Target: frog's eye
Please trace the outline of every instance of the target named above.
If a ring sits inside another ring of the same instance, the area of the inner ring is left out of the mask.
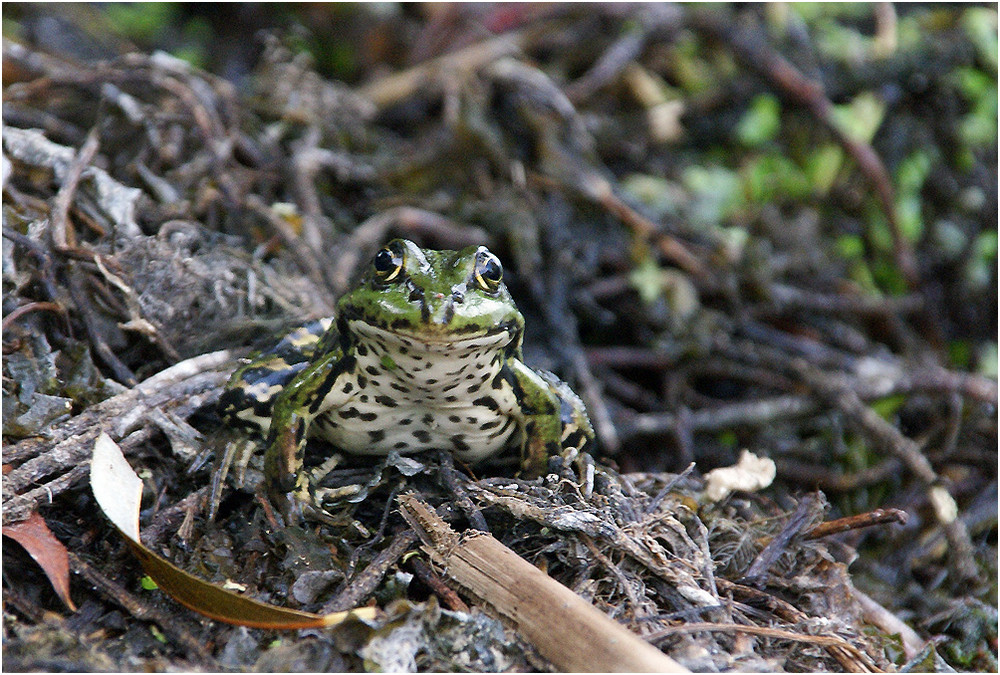
[[[379,251],[375,256],[373,260],[373,267],[378,277],[385,281],[391,281],[399,275],[403,266],[403,259],[400,253],[387,246]]]
[[[499,285],[503,276],[503,271],[502,266],[498,258],[488,251],[482,250],[478,256],[474,275],[476,280],[482,289],[486,291],[494,291]]]

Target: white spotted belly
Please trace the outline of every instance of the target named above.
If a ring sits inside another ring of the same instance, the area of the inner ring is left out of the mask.
[[[519,445],[522,431],[512,415],[485,406],[463,405],[452,405],[441,407],[414,406],[403,401],[392,407],[364,402],[354,399],[338,409],[327,411],[315,419],[310,429],[310,433],[326,440],[345,452],[356,454],[383,455],[393,450],[404,454],[433,449],[449,451],[458,458],[470,462],[476,462],[499,453],[507,448]]]

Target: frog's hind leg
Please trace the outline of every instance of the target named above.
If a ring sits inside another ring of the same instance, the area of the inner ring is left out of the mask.
[[[230,379],[219,401],[219,409],[226,422],[232,426],[262,433],[266,433],[269,426],[274,402],[287,384],[304,369],[317,353],[324,351],[327,342],[322,339],[334,321],[330,318],[323,318],[308,323],[290,332],[271,348],[262,352],[249,363],[236,371]]]

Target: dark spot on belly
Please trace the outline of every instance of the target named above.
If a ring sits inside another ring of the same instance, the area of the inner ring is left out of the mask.
[[[399,404],[392,398],[388,396],[384,395],[375,395],[375,401],[380,404],[387,407],[395,407]]]
[[[457,415],[451,415],[447,418],[453,423],[457,423],[461,422],[461,417]]]
[[[425,382],[429,385],[433,385],[438,383],[438,379],[432,378],[429,379]]]
[[[361,414],[356,407],[352,407],[344,409],[337,411],[337,415],[343,419],[349,419],[357,417]]]
[[[418,429],[413,432],[414,437],[419,441],[423,443],[429,443],[431,439],[431,434],[427,431],[422,429]]]
[[[501,436],[506,432],[510,425],[513,421],[513,418],[507,418],[503,426],[496,431],[489,434],[489,438],[497,438]]]
[[[457,381],[442,387],[441,391],[445,392],[449,391],[457,387],[459,383]]]
[[[363,389],[367,387],[368,381],[366,377],[362,374],[358,374],[357,378],[358,382],[358,387]]]
[[[390,383],[390,387],[398,391],[405,393],[411,391],[407,387],[397,382],[393,381]]]
[[[385,430],[369,430],[368,433],[370,442],[375,443],[379,442],[385,438]]]
[[[356,347],[356,353],[361,356],[366,356],[368,353],[368,349],[365,344],[359,343]]]
[[[459,434],[451,437],[450,441],[457,451],[463,452],[467,452],[471,449],[469,445],[464,441],[463,435]]]
[[[478,392],[482,385],[481,381],[476,383],[468,387],[467,392],[471,394],[474,393]]]
[[[380,373],[379,369],[374,366],[366,366],[365,368],[365,372],[366,372],[370,375],[375,376],[380,374]]]
[[[477,418],[473,416],[468,416],[466,419],[469,424],[474,424],[478,422],[478,418]]]
[[[473,401],[473,405],[478,406],[483,406],[488,408],[494,411],[499,411],[499,405],[495,399],[491,396],[485,396],[476,399]]]
[[[475,373],[470,373],[465,376],[466,381],[467,380],[475,379],[476,375]]]
[[[425,413],[421,420],[423,424],[428,426],[432,424],[434,420],[434,416],[430,413]]]
[[[412,423],[412,419],[410,418],[404,418],[397,423],[402,426],[408,425]]]
[[[485,431],[493,428],[499,425],[504,420],[498,418],[491,421],[484,423],[480,426],[480,429]]]
[[[453,402],[458,401],[457,396],[451,395],[447,395],[444,400],[447,402]]]
[[[369,399],[368,395],[364,394],[363,393],[360,397],[360,401],[364,403],[367,403]]]
[[[394,448],[397,449],[404,449],[409,447],[409,443],[406,441],[399,441],[394,444]]]
[[[353,383],[349,382],[346,382],[343,387],[342,390],[343,393],[349,393],[353,388]]]
[[[359,413],[359,417],[362,421],[366,421],[368,422],[376,420],[378,416],[377,413],[371,412],[369,413]]]
[[[400,354],[407,354],[409,351],[407,347],[405,346],[399,346],[398,350]]]

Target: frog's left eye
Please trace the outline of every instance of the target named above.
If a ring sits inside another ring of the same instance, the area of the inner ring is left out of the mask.
[[[401,253],[388,246],[379,251],[375,256],[373,260],[373,266],[376,273],[383,281],[391,281],[399,275],[403,266],[403,258]]]
[[[478,254],[474,277],[482,289],[486,291],[494,291],[499,285],[503,276],[503,271],[502,266],[498,258],[488,251],[483,250]]]

